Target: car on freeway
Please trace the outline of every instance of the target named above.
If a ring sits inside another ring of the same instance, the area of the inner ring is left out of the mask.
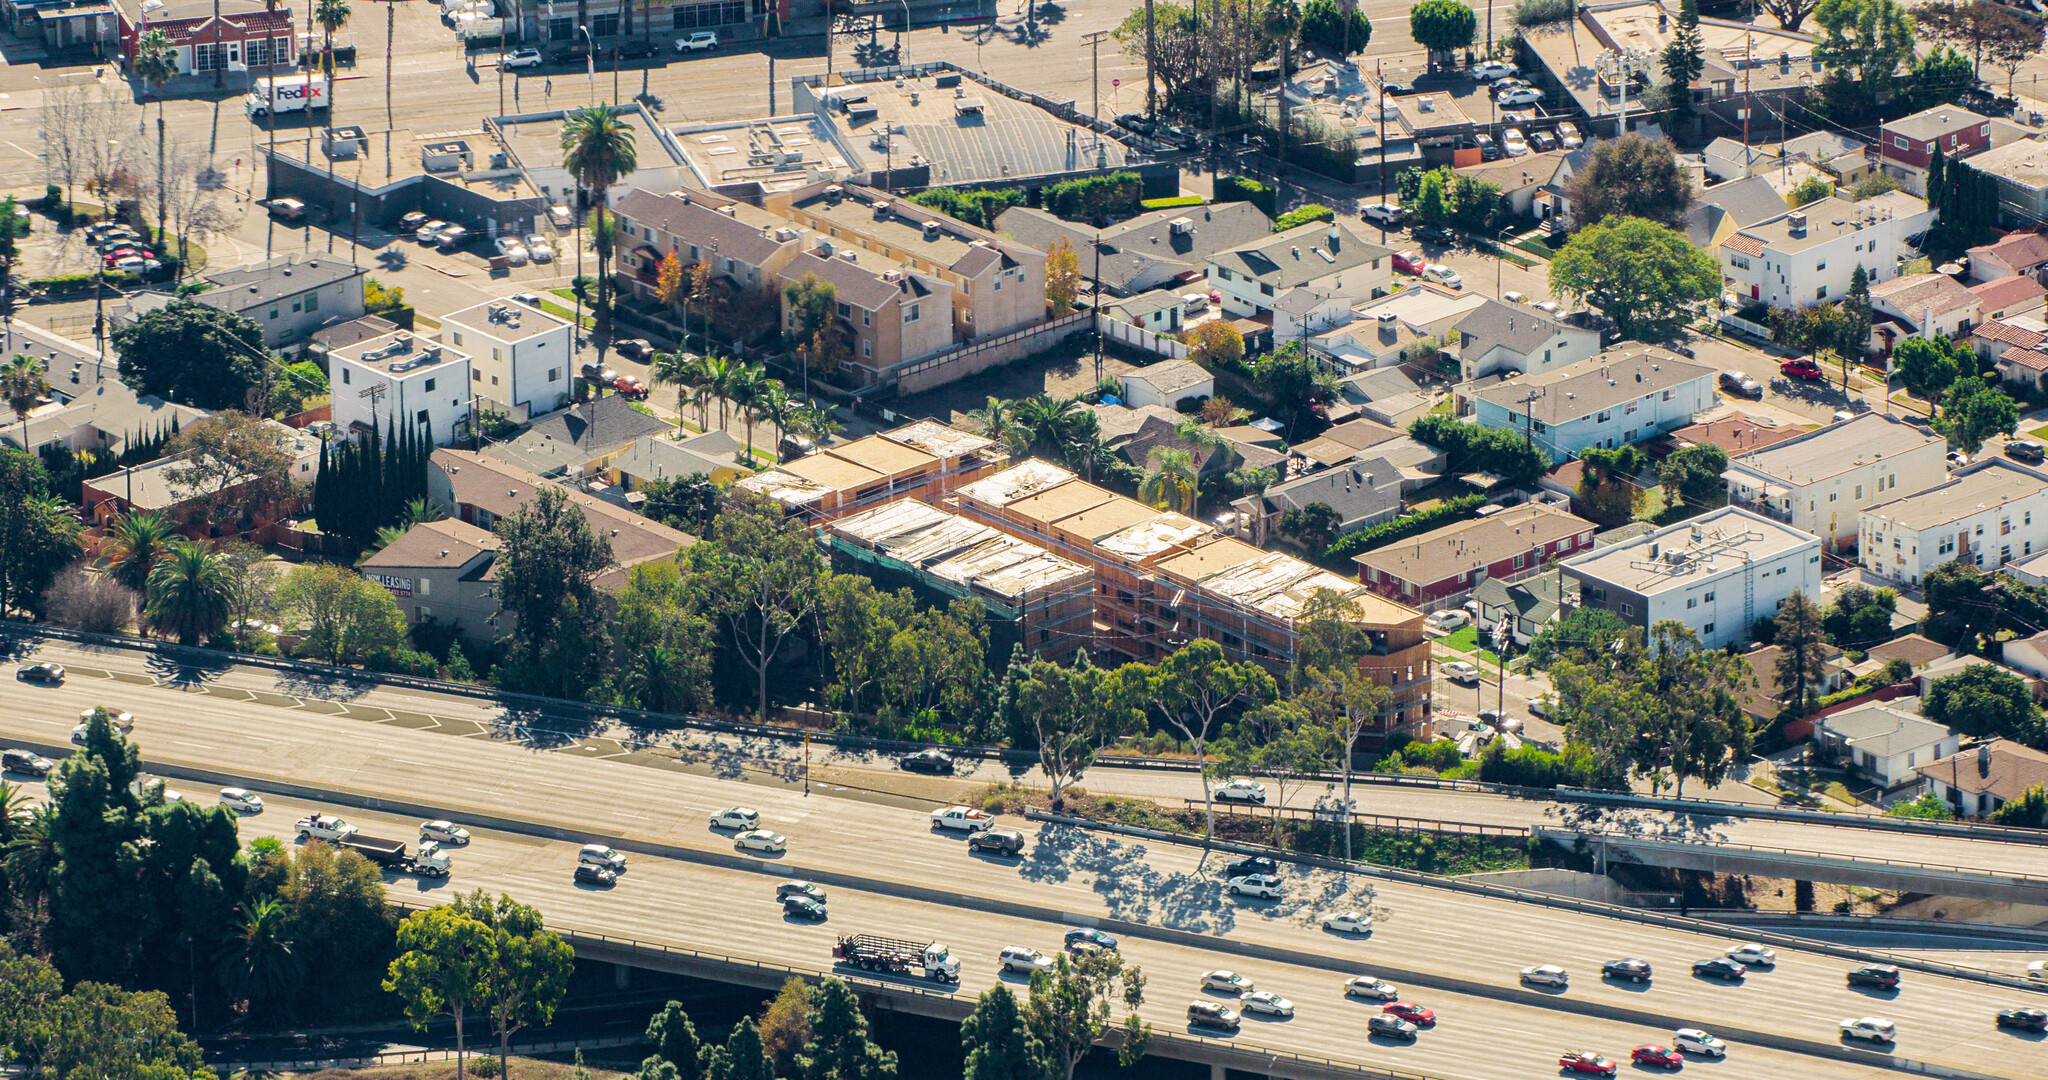
[[[1466,661],[1450,661],[1439,665],[1439,672],[1456,683],[1477,683],[1481,677],[1480,670],[1474,665]]]
[[[955,769],[954,759],[943,751],[934,748],[918,751],[899,760],[899,767],[905,771],[919,772],[937,775],[951,775]]]
[[[1287,1018],[1294,1016],[1294,1004],[1291,1000],[1272,991],[1254,991],[1245,994],[1241,1000],[1240,1005],[1244,1012]]]
[[[469,844],[469,830],[451,821],[437,819],[432,821],[420,821],[420,841],[441,844]]]
[[[1367,975],[1357,975],[1347,980],[1344,985],[1345,997],[1363,997],[1385,1002],[1398,999],[1399,995],[1398,988],[1393,984],[1381,979]]]
[[[1366,221],[1392,228],[1398,227],[1407,215],[1401,207],[1385,203],[1380,203],[1367,206],[1361,212],[1361,217]]]
[[[1427,628],[1449,632],[1469,624],[1472,616],[1461,609],[1448,609],[1433,613],[1425,621]]]
[[[1842,1037],[1863,1040],[1885,1045],[1894,1044],[1897,1034],[1895,1023],[1885,1019],[1870,1017],[1861,1018],[1847,1018],[1839,1021],[1838,1026]]]
[[[717,49],[720,43],[718,35],[715,31],[697,31],[675,41],[675,51],[682,52],[710,51]]]
[[[954,806],[930,812],[930,827],[934,830],[955,830],[978,831],[989,829],[994,825],[994,817],[985,811],[964,806]]]
[[[734,837],[736,850],[748,851],[781,852],[786,850],[787,842],[786,837],[768,830],[754,829],[741,832]]]
[[[612,342],[614,352],[625,358],[638,361],[644,361],[650,359],[656,351],[650,342],[645,339],[628,338]]]
[[[1226,879],[1255,875],[1276,876],[1279,872],[1279,864],[1268,856],[1250,856],[1233,861],[1226,865],[1224,875]]]
[[[1054,960],[1035,949],[1021,946],[1005,946],[999,954],[999,963],[1003,971],[1028,975],[1034,972],[1052,967]]]
[[[430,219],[418,227],[414,233],[416,241],[422,244],[432,244],[436,242],[442,230],[448,228],[448,223],[437,219]]]
[[[825,919],[828,914],[826,905],[810,897],[799,895],[791,895],[780,900],[785,917],[797,917],[816,921]]]
[[[1520,970],[1519,977],[1521,982],[1562,988],[1568,985],[1568,972],[1560,966],[1546,964],[1527,967]]]
[[[726,828],[738,830],[758,829],[761,821],[759,812],[755,809],[741,806],[734,806],[709,814],[709,825],[713,828]]]
[[[1251,979],[1241,974],[1227,970],[1211,970],[1200,977],[1203,990],[1240,994],[1248,993],[1254,990],[1254,984]]]
[[[399,230],[408,233],[416,233],[428,221],[428,215],[420,211],[412,211],[403,215],[398,223]]]
[[[1724,955],[1740,963],[1753,967],[1760,966],[1767,967],[1774,966],[1776,958],[1775,951],[1758,943],[1742,943],[1725,950]]]
[[[1134,113],[1119,114],[1115,119],[1115,124],[1137,134],[1149,136],[1155,131],[1156,127],[1155,123],[1142,114]]]
[[[509,53],[501,63],[501,68],[507,70],[517,70],[540,67],[544,62],[544,57],[541,51],[535,48],[522,48]]]
[[[1674,1032],[1673,1045],[1682,1052],[1717,1058],[1724,1057],[1727,1051],[1726,1043],[1702,1029],[1682,1028]]]
[[[56,762],[27,749],[11,748],[0,752],[0,771],[40,777],[47,776],[56,766]]]
[[[522,242],[516,236],[503,236],[494,240],[494,246],[499,255],[505,258],[512,267],[523,266],[528,263],[528,253]]]
[[[627,865],[625,855],[606,845],[593,843],[582,846],[578,856],[579,864],[605,867],[617,871],[623,871]]]
[[[1818,381],[1826,378],[1825,372],[1811,357],[1798,357],[1781,362],[1780,371],[1783,376],[1804,381]]]
[[[1558,141],[1555,135],[1547,130],[1537,129],[1530,132],[1527,139],[1536,152],[1548,152],[1558,148]]]
[[[1208,1027],[1235,1032],[1241,1028],[1241,1019],[1237,1011],[1219,1002],[1203,1001],[1196,1001],[1189,1004],[1186,1015],[1190,1026]]]
[[[1762,399],[1764,392],[1762,385],[1742,371],[1736,370],[1728,370],[1720,372],[1719,381],[1722,389],[1735,396],[1757,399]]]
[[[1541,89],[1525,86],[1513,86],[1498,92],[1495,97],[1496,104],[1503,106],[1514,106],[1539,103],[1544,100],[1545,94]]]
[[[1085,948],[1095,951],[1117,950],[1118,943],[1115,937],[1097,929],[1084,927],[1071,927],[1064,933],[1063,947],[1070,951],[1078,951]]]
[[[1420,1027],[1435,1027],[1437,1018],[1433,1011],[1412,1002],[1404,1001],[1394,1001],[1383,1005],[1382,1012],[1408,1021]]]
[[[1322,916],[1320,922],[1323,928],[1331,931],[1356,934],[1367,934],[1372,932],[1372,919],[1368,913],[1352,910]]]
[[[2048,983],[2048,960],[2036,960],[2028,964],[2025,970],[2028,981]]]
[[[1419,275],[1429,264],[1421,253],[1413,251],[1397,251],[1392,256],[1392,263],[1393,269],[1400,272]]]
[[[1011,829],[989,829],[970,834],[967,843],[970,852],[987,852],[1001,856],[1020,855],[1027,841],[1022,831]]]
[[[537,263],[544,263],[553,261],[555,254],[552,242],[542,234],[531,234],[525,237],[525,243],[532,260]]]
[[[822,904],[827,901],[826,890],[813,882],[798,880],[779,883],[776,890],[776,898],[780,900],[795,896],[803,896]]]
[[[1732,981],[1738,981],[1745,978],[1748,970],[1746,966],[1727,957],[1721,956],[1695,961],[1692,966],[1692,973],[1697,976],[1709,977]]]
[[[83,709],[78,715],[80,725],[89,723],[97,712],[104,711],[111,725],[118,731],[125,733],[132,732],[136,719],[133,714],[127,711],[101,707]]]
[[[1684,1056],[1675,1049],[1659,1044],[1651,1043],[1637,1046],[1631,1052],[1631,1060],[1633,1064],[1660,1067],[1670,1070],[1683,1069],[1685,1062]]]
[[[1418,1037],[1420,1029],[1417,1025],[1400,1017],[1384,1013],[1374,1014],[1368,1018],[1367,1026],[1369,1036],[1378,1036],[1412,1041]]]
[[[1576,149],[1583,145],[1583,137],[1574,123],[1568,121],[1558,123],[1556,130],[1562,148],[1567,150]]]
[[[2027,440],[2016,440],[2006,444],[2003,449],[2004,455],[2018,461],[2039,464],[2048,459],[2048,448],[2044,448],[2042,444]]]
[[[1249,803],[1263,805],[1267,799],[1267,792],[1264,785],[1246,778],[1231,778],[1213,790],[1213,797],[1216,801]]]
[[[1900,970],[1895,966],[1889,965],[1871,964],[1855,968],[1846,973],[1847,986],[1865,986],[1883,990],[1896,990],[1900,984]]]
[[[1248,896],[1271,900],[1279,899],[1283,891],[1280,878],[1269,875],[1248,875],[1229,879],[1227,883],[1227,891],[1230,895],[1240,897]]]
[[[1569,1073],[1614,1076],[1618,1067],[1613,1061],[1595,1052],[1588,1051],[1566,1050],[1560,1057],[1558,1062],[1561,1070]]]
[[[614,885],[617,879],[617,872],[611,868],[584,863],[579,863],[574,872],[573,881],[577,884],[588,884],[608,887]]]
[[[1462,276],[1454,269],[1447,265],[1439,263],[1432,263],[1423,270],[1421,277],[1455,290],[1463,288]]]
[[[1515,77],[1519,75],[1517,66],[1496,60],[1488,60],[1471,67],[1471,75],[1477,81],[1484,82]]]
[[[2048,1031],[2048,1012],[2038,1008],[2012,1008],[2003,1010],[1996,1014],[1996,1026],[2000,1028],[2010,1028],[2033,1031]]]
[[[218,794],[218,804],[240,813],[260,813],[264,808],[264,803],[260,796],[243,788],[237,787],[223,787]]]
[[[1652,976],[1652,966],[1646,961],[1632,957],[1604,962],[1601,969],[1602,977],[1639,982],[1648,982]]]

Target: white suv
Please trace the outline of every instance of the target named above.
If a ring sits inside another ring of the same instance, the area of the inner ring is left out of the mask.
[[[586,844],[579,850],[579,863],[612,870],[616,872],[625,870],[626,857],[621,853],[605,845],[599,844]]]
[[[677,52],[714,51],[720,44],[716,31],[698,31],[676,41],[675,48]]]
[[[1702,1029],[1678,1029],[1674,1034],[1673,1043],[1675,1048],[1683,1052],[1718,1058],[1726,1055],[1726,1044]]]
[[[1522,969],[1519,973],[1521,982],[1558,987],[1568,986],[1568,974],[1565,969],[1556,965],[1538,965]]]
[[[1022,973],[1027,975],[1053,966],[1054,961],[1037,950],[1019,946],[1010,946],[1002,949],[1000,955],[1001,968],[1006,971]]]
[[[756,829],[760,824],[760,814],[752,808],[735,806],[710,814],[709,821],[711,827],[745,830]]]
[[[1896,1028],[1892,1021],[1878,1018],[1864,1017],[1845,1019],[1838,1022],[1842,1037],[1860,1039],[1886,1045],[1896,1042]]]
[[[1281,896],[1282,888],[1281,880],[1277,876],[1265,875],[1251,875],[1229,879],[1226,890],[1233,896],[1252,896],[1264,899],[1277,899]]]
[[[539,49],[531,48],[526,48],[513,51],[507,55],[501,65],[502,69],[513,70],[539,67],[545,61]]]

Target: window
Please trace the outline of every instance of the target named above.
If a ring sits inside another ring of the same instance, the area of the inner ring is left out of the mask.
[[[574,17],[560,17],[549,20],[548,29],[548,39],[554,41],[568,41],[577,34]]]
[[[548,369],[546,381],[551,383],[558,380],[560,371],[557,367]]]
[[[490,379],[490,383],[493,387],[499,385],[499,376],[493,375]]]
[[[304,302],[305,306],[305,311],[310,312],[319,310],[319,300],[317,292],[307,295]]]
[[[351,382],[351,370],[345,367],[342,370],[342,381],[345,385]]]
[[[1605,423],[1611,421],[1611,411],[1601,411],[1596,418],[1596,422]]]
[[[906,309],[903,322],[908,323],[918,321],[920,317],[920,309],[921,305],[913,303]]]
[[[1827,298],[1828,290],[1826,286],[1817,287],[1816,294],[1816,299],[1821,300]]]
[[[1863,498],[1863,485],[1860,484],[1855,487],[1855,497],[1859,500]]]
[[[1631,401],[1624,404],[1624,415],[1635,413],[1638,409],[1638,402]]]
[[[436,389],[436,379],[430,378],[424,382],[424,391],[431,393]]]
[[[600,38],[617,36],[620,19],[618,13],[611,13],[592,17],[589,24],[589,33],[594,37]]]
[[[1703,597],[1704,602],[1711,603],[1715,601],[1715,593],[1711,592],[1706,592]]]
[[[1697,605],[1697,598],[1687,598],[1687,609],[1694,609]]]
[[[1911,149],[1911,145],[1907,139],[1902,136],[1894,136],[1894,147],[1901,150],[1907,150]]]
[[[1827,265],[1825,259],[1818,261],[1815,269],[1825,271]]]
[[[416,586],[418,595],[425,596],[430,594],[430,582],[426,577],[421,577],[416,580]]]
[[[277,319],[279,314],[279,310],[277,306],[273,306],[268,309],[268,317],[271,321]]]
[[[494,347],[492,351],[492,358],[494,362],[503,362],[503,357],[502,351],[500,348]]]
[[[1715,630],[1715,623],[1707,623],[1702,626],[1701,631],[1702,635],[1712,635]]]
[[[1731,266],[1738,269],[1750,269],[1750,263],[1746,257],[1738,255],[1730,255],[1730,262]]]
[[[862,343],[863,347],[863,358],[872,358],[872,339],[864,339]]]
[[[1623,602],[1620,606],[1623,617],[1632,617],[1634,613],[1633,604],[1628,602]]]
[[[472,380],[473,382],[482,380],[482,374],[480,371],[472,369]]]
[[[463,344],[462,333],[458,330],[452,332],[452,344],[459,347]]]
[[[865,327],[872,325],[871,318],[871,314],[863,309],[862,316],[862,325]]]
[[[429,423],[429,413],[425,410],[419,410],[416,414],[416,422],[423,425]]]
[[[1525,555],[1518,554],[1513,557],[1513,567],[1518,570],[1524,568],[1526,559]]]
[[[850,304],[843,302],[839,302],[837,306],[838,313],[840,317],[850,319],[852,313]]]

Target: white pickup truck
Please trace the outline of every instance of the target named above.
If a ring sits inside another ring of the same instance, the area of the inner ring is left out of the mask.
[[[359,831],[357,827],[336,816],[316,813],[298,820],[295,826],[298,840],[316,839],[334,842],[353,836]]]
[[[994,817],[984,811],[963,806],[956,806],[930,812],[931,829],[950,829],[977,832],[991,828],[995,822]]]

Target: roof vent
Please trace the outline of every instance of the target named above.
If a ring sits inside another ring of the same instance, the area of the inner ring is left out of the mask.
[[[834,247],[830,240],[820,237],[814,249],[814,253],[821,258],[830,258],[834,252]]]
[[[874,219],[881,220],[888,218],[891,214],[891,204],[886,201],[878,201],[873,205]]]
[[[736,217],[736,206],[733,204],[727,204],[718,208],[718,212],[729,217]]]
[[[935,220],[927,220],[922,223],[923,236],[927,240],[932,240],[937,238],[941,228],[940,223]]]

